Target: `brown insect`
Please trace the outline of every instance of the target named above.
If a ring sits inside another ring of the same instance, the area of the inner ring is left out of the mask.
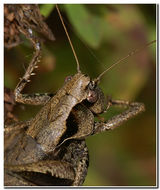
[[[28,121],[15,123],[10,126],[6,126],[5,131],[5,185],[15,186],[36,185],[50,186],[55,185],[70,185],[77,186],[82,185],[85,179],[89,162],[88,155],[88,150],[85,141],[86,137],[92,135],[113,129],[119,126],[124,122],[145,110],[143,103],[123,101],[124,100],[113,100],[110,98],[107,100],[104,94],[98,85],[102,76],[110,69],[132,55],[137,53],[156,41],[152,41],[141,48],[133,51],[107,69],[96,78],[92,80],[86,75],[81,72],[78,60],[73,47],[69,36],[58,8],[58,6],[56,6],[59,15],[65,30],[74,54],[77,62],[77,73],[73,76],[66,79],[64,84],[52,98],[50,94],[39,95],[35,94],[35,95],[22,94],[22,91],[28,82],[40,59],[41,50],[39,41],[33,35],[29,30],[29,35],[24,34],[30,39],[36,50],[36,52],[24,75],[15,89],[14,93],[16,101],[21,103],[37,105],[44,105],[34,118]],[[119,114],[104,122],[100,121],[97,122],[93,119],[100,114],[106,112],[110,107],[117,105],[127,108],[126,110]]]

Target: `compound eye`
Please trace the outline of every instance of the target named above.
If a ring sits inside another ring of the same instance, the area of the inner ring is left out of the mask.
[[[93,90],[90,90],[87,98],[88,102],[93,103],[95,103],[97,101],[98,97],[97,92]]]
[[[88,88],[91,90],[95,90],[93,89],[97,86],[96,85],[94,81],[90,81],[89,86],[88,84]]]
[[[72,76],[68,76],[65,78],[65,82],[67,82],[71,80],[72,78]]]

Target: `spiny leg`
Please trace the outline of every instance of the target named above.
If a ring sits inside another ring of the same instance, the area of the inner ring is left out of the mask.
[[[50,99],[50,98],[54,96],[54,94],[52,93],[37,93],[33,94],[21,94],[21,100],[22,100],[24,101],[20,103],[26,104],[35,105],[43,105],[47,103]]]
[[[15,97],[15,100],[20,103],[34,105],[43,105],[54,95],[51,93],[43,93],[27,94],[22,94],[21,92],[29,80],[28,80],[30,76],[28,75],[28,71],[32,74],[30,71],[30,68],[28,68],[25,74],[27,73],[27,76],[25,76],[21,79],[20,80],[20,81],[15,89],[14,93]],[[32,69],[34,69],[33,67]]]
[[[21,78],[14,92],[15,96],[15,100],[18,102],[26,104],[37,105],[43,105],[54,95],[52,94],[45,93],[43,94],[30,94],[32,95],[27,94],[23,94],[21,93],[28,81],[29,82],[31,81],[29,80],[32,75],[35,75],[35,73],[33,73],[33,70],[38,67],[37,64],[39,61],[40,63],[41,53],[41,48],[40,41],[37,37],[33,36],[33,32],[31,28],[27,28],[21,27],[19,25],[19,30],[30,40],[35,50],[36,50],[32,59],[23,77],[24,78]]]
[[[24,75],[20,80],[17,86],[16,87],[14,92],[15,96],[15,100],[18,102],[22,103],[26,103],[25,98],[21,93],[28,81],[29,82],[31,81],[29,80],[31,76],[31,75],[35,75],[35,73],[33,73],[33,70],[38,67],[37,64],[39,61],[40,63],[41,53],[41,47],[40,40],[34,36],[33,37],[33,32],[31,28],[27,28],[27,27],[25,28],[19,27],[19,29],[31,42],[35,50],[35,52],[31,61]]]
[[[105,122],[95,122],[94,129],[93,135],[94,134],[101,133],[101,132],[109,130],[112,130],[117,127],[121,125],[125,122],[131,118],[144,111],[145,111],[145,107],[143,103],[134,102],[130,103],[128,101],[118,100],[111,100],[111,105],[116,105],[124,107],[128,107],[128,109],[119,114],[112,117],[112,118]]]
[[[23,103],[27,104],[36,105],[43,105],[47,102],[48,102],[50,98],[54,96],[54,94],[44,93],[45,94],[41,93],[43,94],[35,93],[37,94],[22,94],[23,99]],[[30,124],[32,120],[27,121],[15,122],[13,124],[5,125],[4,130],[5,133],[9,133],[13,131],[18,130],[22,128],[24,128],[30,125]]]
[[[18,175],[14,173],[8,172],[6,169],[4,172],[4,186],[14,186],[12,185],[17,186],[34,186],[35,184],[26,180],[19,175]]]
[[[4,130],[5,134],[12,133],[14,131],[20,130],[20,129],[28,127],[31,123],[32,120],[27,120],[29,121],[21,121],[13,123],[14,124],[5,125]]]
[[[32,71],[33,73],[33,70],[37,67],[36,65],[38,61],[39,63],[40,53],[40,48],[39,50],[37,49],[27,69],[24,75],[20,80],[17,86],[16,87],[14,92],[15,96],[15,100],[18,102],[23,103],[24,99],[24,98],[21,93],[28,81],[29,83],[30,81],[29,79],[31,75],[33,75]]]
[[[69,181],[71,183],[73,182],[75,177],[75,173],[73,168],[71,164],[67,162],[55,160],[42,160],[42,161],[31,163],[19,165],[4,165],[6,172],[14,174],[16,174],[29,181],[34,183],[38,185],[54,185],[54,178],[64,179]],[[41,176],[41,180],[37,180],[39,176],[40,174]],[[45,179],[50,179],[50,181]],[[60,184],[58,185],[62,185],[64,184]],[[53,176],[53,180],[52,178]]]
[[[77,166],[75,168],[76,173],[74,181],[73,186],[81,186],[83,183],[87,174],[89,162],[89,155],[87,146],[85,146],[83,150],[83,152],[81,152],[81,156],[79,156],[79,161],[78,159]]]
[[[37,105],[42,105],[46,103],[46,102],[54,95],[45,93],[43,94],[33,94],[29,95],[27,94],[23,94],[21,93],[27,83],[31,81],[29,80],[32,75],[35,75],[35,73],[33,73],[33,70],[36,68],[38,68],[37,63],[40,62],[41,54],[41,45],[40,41],[37,37],[33,36],[33,32],[31,28],[28,28],[27,30],[21,27],[19,27],[19,29],[31,42],[35,50],[34,56],[33,57],[23,77],[24,78],[21,78],[14,92],[15,96],[15,100],[18,102],[26,104]]]

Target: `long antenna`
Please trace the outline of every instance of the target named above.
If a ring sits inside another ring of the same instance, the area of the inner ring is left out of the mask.
[[[152,44],[156,42],[156,40],[154,40],[146,44],[142,47],[134,50],[129,53],[128,54],[128,55],[122,58],[113,64],[108,68],[104,71],[95,79],[93,80],[96,82],[100,81],[101,77],[109,70],[111,69],[121,62],[125,60],[131,56],[135,54],[136,54],[144,49]]]
[[[72,43],[68,33],[65,25],[61,14],[57,4],[56,3],[56,8],[58,13],[63,26],[66,34],[71,47],[76,61],[77,65],[77,71],[80,72],[81,72],[80,69],[80,65],[76,54]]]

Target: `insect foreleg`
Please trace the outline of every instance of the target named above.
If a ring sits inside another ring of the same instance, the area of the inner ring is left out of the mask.
[[[5,133],[8,133],[19,130],[23,128],[28,127],[31,123],[32,120],[27,120],[29,121],[23,121],[12,123],[14,124],[5,125],[4,130]]]
[[[112,105],[113,105],[125,107],[128,107],[128,109],[121,113],[112,117],[112,118],[105,122],[95,122],[94,127],[93,135],[94,134],[100,133],[107,130],[111,130],[121,125],[126,121],[140,113],[144,111],[145,111],[145,107],[143,103],[134,102],[130,103],[128,101],[118,100],[113,100],[111,101]]]
[[[21,103],[33,105],[43,105],[49,101],[52,96],[53,98],[54,94],[52,93],[37,93],[33,94],[21,94]]]
[[[14,92],[15,96],[15,100],[18,102],[23,103],[25,99],[24,98],[22,94],[21,93],[28,81],[29,82],[31,81],[29,80],[31,76],[31,75],[35,75],[35,73],[33,73],[33,70],[38,67],[37,64],[40,60],[41,56],[41,47],[40,40],[38,38],[34,37],[32,33],[32,29],[28,28],[25,29],[21,27],[19,27],[19,29],[25,36],[26,34],[28,38],[31,42],[35,50],[34,56],[33,57],[24,75],[20,80],[17,86],[16,87]]]

